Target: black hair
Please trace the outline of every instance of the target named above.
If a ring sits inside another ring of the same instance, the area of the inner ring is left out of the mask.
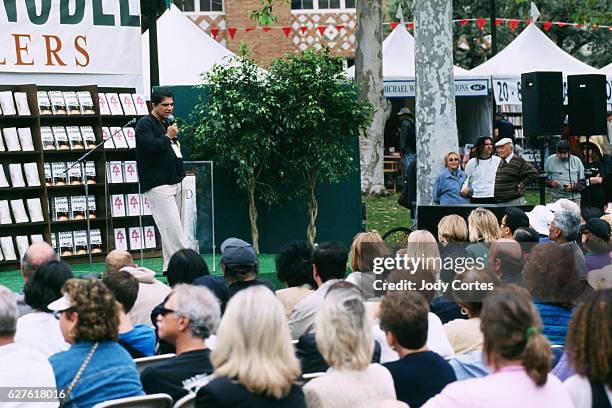
[[[505,211],[506,219],[505,224],[510,230],[513,235],[518,228],[522,227],[529,228],[529,219],[527,215],[524,211],[519,208],[515,207],[507,207]]]
[[[476,141],[475,146],[476,152],[476,156],[475,156],[477,160],[480,160],[480,156],[483,149],[485,145],[485,140],[490,140],[492,144],[493,140],[492,137],[488,136],[480,136]]]
[[[151,96],[151,100],[152,104],[158,104],[162,102],[164,98],[174,98],[174,95],[172,91],[168,88],[163,87],[157,89],[152,92]]]
[[[41,265],[35,270],[33,275],[29,278],[24,290],[24,299],[26,303],[35,310],[48,311],[47,306],[50,303],[62,297],[61,289],[63,284],[69,279],[74,277],[68,265],[61,261],[52,260]]]
[[[312,268],[312,256],[313,248],[307,241],[295,241],[282,247],[275,260],[277,276],[280,282],[285,282],[288,287],[300,286],[306,284],[316,287],[313,277]]]
[[[200,254],[191,249],[181,249],[172,256],[168,264],[167,275],[168,283],[171,287],[178,283],[182,283],[191,284],[195,278],[209,274],[208,266]]]
[[[348,257],[348,252],[342,243],[335,241],[329,241],[316,246],[313,252],[312,259],[313,264],[316,266],[317,272],[323,282],[325,282],[331,279],[344,279]]]
[[[593,218],[599,218],[604,215],[603,211],[599,208],[595,207],[582,207],[581,210],[581,217],[585,220],[587,221]]]
[[[517,228],[513,235],[514,240],[520,243],[539,243],[539,233],[534,229],[530,227],[521,227]]]
[[[127,271],[113,271],[105,274],[102,281],[112,293],[115,298],[122,306],[125,313],[129,313],[135,303],[139,289],[139,284],[136,278]]]
[[[567,153],[571,152],[571,147],[568,141],[564,139],[558,142],[556,146],[556,152],[559,153]]]

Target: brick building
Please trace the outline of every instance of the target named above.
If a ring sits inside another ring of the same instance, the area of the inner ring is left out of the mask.
[[[203,30],[232,51],[237,52],[240,44],[245,42],[254,59],[264,66],[273,58],[279,57],[286,53],[298,52],[310,49],[319,50],[328,46],[332,55],[344,57],[350,62],[354,59],[356,39],[356,14],[355,5],[357,0],[277,0],[274,4],[274,13],[278,20],[268,29],[258,28],[255,19],[248,18],[251,12],[261,7],[259,0],[173,0],[178,7]]]

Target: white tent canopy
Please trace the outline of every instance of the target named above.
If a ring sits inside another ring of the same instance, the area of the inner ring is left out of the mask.
[[[403,24],[399,24],[383,42],[382,49],[383,71],[383,78],[385,85],[385,97],[415,97],[415,39],[406,29]],[[487,80],[483,77],[476,77],[464,69],[454,66],[456,96],[487,96]],[[354,66],[347,70],[348,78],[354,78],[355,72]]]
[[[612,63],[611,63],[606,66],[600,69],[601,72],[607,75],[608,78],[612,78]]]
[[[216,64],[227,63],[230,57],[235,55],[204,32],[191,20],[183,14],[174,4],[157,20],[158,55],[159,63],[159,83],[164,86],[179,85],[195,85],[200,82],[201,74],[208,71]],[[142,33],[142,59],[144,87],[146,96],[150,96],[149,32]]]

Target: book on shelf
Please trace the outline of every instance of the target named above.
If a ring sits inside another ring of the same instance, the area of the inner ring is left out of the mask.
[[[50,91],[48,92],[53,114],[56,115],[67,115],[66,103],[62,91]]]
[[[124,127],[123,132],[125,137],[129,148],[132,149],[136,147],[136,142],[135,129],[132,127]]]
[[[156,248],[156,239],[155,230],[154,226],[144,226],[143,236],[144,244],[146,249],[152,249]]]
[[[142,215],[152,215],[151,209],[150,207],[148,198],[143,194],[141,194],[141,201],[142,211]]]
[[[53,185],[53,179],[52,175],[51,164],[46,162],[43,165],[44,170],[45,184],[46,186],[50,186]]]
[[[0,91],[0,107],[4,116],[12,116],[17,114],[12,91]]]
[[[134,94],[133,93],[132,98],[134,102],[137,114],[137,115],[141,116],[145,116],[149,114],[149,113],[144,95],[140,94]]]
[[[110,134],[112,135],[114,144],[117,149],[126,149],[129,147],[125,138],[121,127],[110,127]]]
[[[83,174],[82,170],[81,163],[71,162],[67,162],[66,164],[68,171],[67,175],[68,179],[68,184],[73,185],[79,185],[83,183]]]
[[[51,162],[51,166],[53,181],[53,185],[60,186],[66,185],[67,178],[66,169],[66,162]]]
[[[0,261],[3,261],[4,259],[4,258],[1,248],[0,249]],[[0,116],[1,114],[1,109],[0,111]]]
[[[53,249],[57,252],[58,249],[57,234],[53,232],[51,232],[50,235],[50,243]]]
[[[95,114],[95,110],[93,100],[90,91],[79,91],[76,92],[78,100],[80,105],[81,113],[85,115]]]
[[[0,129],[0,152],[2,152],[6,151],[6,148],[2,134],[3,132],[1,127]]]
[[[15,92],[14,95],[17,113],[21,116],[30,116],[31,114],[27,97],[27,93],[23,92]]]
[[[108,173],[108,177],[109,183],[124,183],[123,176],[123,167],[121,161],[110,161],[107,165]]]
[[[68,140],[68,137],[65,126],[52,126],[52,130],[53,134],[56,144],[56,150],[70,150],[70,144]]]
[[[138,250],[142,249],[142,229],[139,227],[129,227],[128,230],[129,244],[130,250]]]
[[[88,253],[87,236],[87,232],[84,230],[78,230],[73,232],[74,246],[74,255],[85,255]]]
[[[23,236],[17,236],[15,237],[16,241],[17,249],[19,255],[19,259],[21,259],[25,253],[29,246],[29,242],[28,237],[27,235]]]
[[[0,166],[0,187],[9,187],[9,184],[4,171],[4,167],[1,163]]]
[[[87,197],[87,201],[89,216],[90,219],[94,219],[97,217],[95,196],[90,195]]]
[[[85,147],[83,139],[79,126],[67,126],[66,131],[68,138],[70,149],[77,150],[84,149]]]
[[[17,260],[17,258],[13,244],[13,240],[11,236],[6,236],[4,237],[0,237],[0,247],[4,256],[5,261]]]
[[[117,93],[106,93],[106,97],[111,114],[112,115],[124,115],[124,114],[119,97]]]
[[[9,208],[9,204],[8,200],[0,200],[0,224],[4,225],[8,224],[12,224],[12,220]]]
[[[130,216],[136,216],[140,215],[141,212],[140,195],[137,193],[133,194],[127,194],[127,199],[126,203],[127,215]]]
[[[86,198],[83,194],[83,196],[74,196],[70,197],[71,219],[79,220],[86,218],[86,207],[87,205]]]
[[[112,137],[111,138],[112,134],[109,128],[107,127],[103,127],[101,128],[102,134],[102,139],[105,141],[104,146],[105,149],[114,149],[115,147]]]
[[[30,215],[31,222],[40,222],[44,221],[44,218],[42,210],[41,202],[40,198],[31,198],[26,200],[29,215]]]
[[[90,233],[90,237],[91,251],[94,254],[103,252],[103,248],[102,235],[100,229],[92,229]]]
[[[16,199],[14,200],[10,200],[11,209],[16,223],[25,223],[30,222],[26,212],[24,204],[23,199]]]
[[[134,102],[130,93],[121,93],[118,95],[120,100],[121,106],[125,115],[137,115],[137,114]]]
[[[36,162],[23,163],[23,165],[26,179],[28,187],[41,186],[37,164]]]
[[[41,126],[41,137],[43,148],[43,150],[56,150],[56,146],[55,141],[53,134],[52,128],[49,126]]]
[[[137,165],[136,161],[125,161],[123,166],[124,168],[124,179],[125,183],[138,182],[138,178]]]
[[[115,194],[111,195],[111,199],[110,203],[111,207],[111,213],[113,217],[125,217],[126,215],[125,202],[125,198],[123,194]]]
[[[21,151],[17,129],[15,126],[10,128],[3,128],[4,139],[6,147],[9,152]]]
[[[52,197],[52,211],[54,216],[52,221],[68,221],[70,218],[69,202],[68,197],[64,196]]]
[[[9,164],[9,175],[10,173],[12,187],[25,187],[25,182],[22,170],[22,167],[20,163],[11,163],[13,164]]]
[[[37,91],[37,101],[40,115],[49,115],[53,114],[49,97],[46,91]]]
[[[70,115],[81,115],[81,111],[80,106],[77,95],[76,91],[63,91],[64,101],[65,99],[67,113]]]
[[[126,229],[124,228],[114,228],[114,239],[115,249],[128,251],[128,243],[126,235]]]
[[[23,151],[34,151],[35,149],[33,143],[32,135],[31,130],[30,128],[18,128],[17,130],[19,141],[20,144]]]
[[[70,256],[74,254],[74,246],[73,233],[69,231],[58,232],[59,250],[60,256]]]
[[[86,174],[87,184],[95,184],[97,180],[97,178],[95,162],[91,161],[87,161],[85,164],[85,168]]]
[[[39,242],[44,242],[44,239],[42,234],[34,234],[30,236],[30,240],[32,244]]]
[[[109,108],[105,93],[98,93],[98,102],[100,111],[100,115],[110,115],[111,113],[110,109]]]
[[[87,149],[91,149],[95,148],[96,144],[96,140],[94,131],[92,126],[80,126],[80,131],[85,145]]]

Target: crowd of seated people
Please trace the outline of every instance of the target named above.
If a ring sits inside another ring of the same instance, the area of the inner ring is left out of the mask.
[[[277,255],[276,266],[281,288],[259,276],[258,257],[250,243],[232,237],[223,243],[220,263],[223,276],[212,276],[203,258],[193,250],[181,250],[170,259],[165,283],[152,271],[136,266],[127,252],[111,251],[102,277],[74,278],[69,266],[58,259],[51,248],[39,243],[31,245],[22,261],[23,295],[0,288],[0,384],[10,386],[57,387],[64,391],[58,401],[43,406],[88,407],[113,399],[165,393],[175,402],[190,394],[196,407],[473,407],[606,407],[612,403],[612,271],[610,227],[605,218],[582,219],[578,208],[554,206],[526,214],[517,208],[506,212],[500,221],[488,209],[475,208],[467,221],[459,216],[443,217],[438,227],[438,240],[427,230],[414,231],[399,250],[386,245],[377,233],[357,234],[349,250],[340,242],[288,243]],[[378,259],[440,259],[432,263],[396,265],[380,273]],[[139,372],[136,365],[141,357],[174,353]],[[538,216],[548,220],[548,234],[544,242],[541,236]],[[458,261],[479,258],[482,262],[468,266]]]

